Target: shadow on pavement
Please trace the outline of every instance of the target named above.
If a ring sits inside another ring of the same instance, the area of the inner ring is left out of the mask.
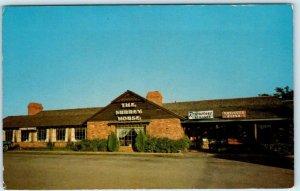
[[[248,154],[224,153],[218,153],[213,156],[215,158],[230,160],[233,160],[238,161],[251,163],[269,166],[284,168],[289,169],[294,169],[294,157],[292,156],[269,155],[257,154]]]

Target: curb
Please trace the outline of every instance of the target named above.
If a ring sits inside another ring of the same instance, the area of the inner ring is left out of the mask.
[[[69,151],[8,151],[7,154],[43,154],[62,155],[122,155],[141,156],[182,156],[185,154],[181,153],[148,153],[130,152],[87,152]]]

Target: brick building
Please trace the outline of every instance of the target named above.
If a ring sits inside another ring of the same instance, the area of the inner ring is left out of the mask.
[[[162,103],[162,95],[158,92],[148,92],[146,98],[142,97],[131,91],[126,91],[105,107],[58,110],[43,110],[43,105],[36,103],[30,103],[28,106],[28,115],[20,116],[9,116],[3,119],[3,140],[8,140],[13,142],[21,147],[46,147],[48,142],[53,142],[56,147],[64,147],[69,142],[74,142],[86,139],[92,140],[97,138],[107,139],[111,132],[115,132],[119,139],[122,147],[131,147],[135,137],[140,131],[144,131],[146,135],[154,137],[164,137],[175,140],[182,138],[186,133],[194,143],[194,146],[199,148],[203,138],[216,137],[221,131],[222,136],[233,143],[237,140],[243,143],[266,142],[282,141],[287,142],[291,141],[290,137],[293,130],[293,102],[289,101],[282,101],[274,97],[260,97],[216,100],[184,102],[166,103]]]

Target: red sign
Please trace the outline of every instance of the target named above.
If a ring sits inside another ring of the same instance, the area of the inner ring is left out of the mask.
[[[222,118],[246,118],[246,111],[225,111],[223,112],[222,113]]]

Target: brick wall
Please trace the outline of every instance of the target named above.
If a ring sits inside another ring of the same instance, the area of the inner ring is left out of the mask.
[[[175,118],[170,118],[172,119],[158,119],[152,120],[147,128],[147,129],[146,133],[150,136],[157,137],[165,137],[170,139],[175,140],[181,139],[184,135],[184,131],[181,125],[181,123],[179,119]]]
[[[108,139],[108,136],[112,133],[110,132],[115,132],[115,126],[112,125],[108,126],[108,121],[100,121],[98,122],[88,122],[87,125],[87,138],[88,140],[97,139]]]
[[[47,147],[47,142],[19,142],[17,143],[13,143],[13,147],[28,148],[42,148]],[[54,143],[55,145],[53,146],[58,147],[66,147],[67,143],[68,142],[56,142]]]
[[[14,148],[15,147],[26,148],[38,148],[47,147],[47,142],[20,142],[16,143],[13,143]]]
[[[56,147],[66,147],[67,143],[68,142],[55,142],[54,145]]]

